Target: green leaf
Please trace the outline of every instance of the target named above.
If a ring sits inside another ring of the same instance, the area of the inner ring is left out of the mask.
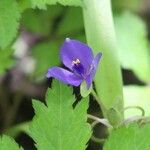
[[[52,29],[54,21],[59,14],[60,16],[63,9],[62,7],[58,6],[50,6],[52,7],[47,7],[49,8],[45,11],[37,9],[27,9],[22,15],[22,24],[27,30],[31,32],[36,33],[39,35],[49,36],[52,31],[53,27]]]
[[[141,128],[136,125],[137,124],[133,124],[127,127],[121,127],[111,132],[110,136],[109,137],[104,146],[104,150],[149,150],[150,148],[150,124],[148,124]]]
[[[19,24],[18,20],[19,22],[20,14],[19,7],[16,1],[14,0],[0,0],[0,47],[2,48],[6,48],[12,41],[16,36],[19,25]]]
[[[7,69],[8,69],[14,64],[14,60],[12,58],[13,51],[10,49],[6,49],[4,50],[0,50],[0,75],[4,74],[6,70]]]
[[[35,57],[36,63],[36,68],[33,74],[34,77],[38,77],[41,76],[45,77],[46,71],[47,73],[48,68],[55,66],[58,66],[59,64],[59,42],[57,42],[51,41],[53,42],[45,42],[37,44],[34,48],[33,46],[32,52],[34,59]]]
[[[82,31],[84,26],[83,25],[83,18],[81,14],[82,14],[82,10],[81,8],[71,7],[73,8],[69,8],[65,13],[65,15],[62,21],[59,23],[58,32],[59,35],[65,35],[69,37],[70,37],[71,32],[73,34],[74,34],[78,33]]]
[[[10,150],[11,147],[11,150],[21,150],[21,148],[18,148],[20,147],[16,144],[15,140],[10,137],[6,136],[7,135],[2,135],[2,137],[0,137],[0,150]]]
[[[45,150],[49,149],[54,150],[84,150],[89,139],[91,135],[91,129],[88,123],[86,123],[87,119],[87,117],[88,99],[82,99],[80,103],[77,105],[75,109],[73,109],[72,105],[75,100],[74,96],[72,95],[72,91],[70,87],[68,87],[65,85],[55,81],[52,86],[52,89],[48,89],[46,97],[46,105],[38,101],[33,101],[33,106],[35,110],[35,116],[31,124],[30,128],[31,136],[36,143],[36,146],[38,150]]]
[[[41,9],[46,9],[47,7],[47,5],[54,5],[58,3],[63,5],[66,6],[81,6],[82,4],[82,0],[31,0],[32,4],[32,5],[34,8],[37,7]]]
[[[85,28],[87,37],[87,41],[89,45],[93,48],[95,54],[99,53],[97,52],[102,52],[102,58],[100,62],[100,64],[95,77],[95,84],[97,93],[101,102],[107,110],[115,106],[115,109],[121,113],[121,116],[123,116],[123,109],[122,82],[121,73],[118,55],[117,54],[117,46],[115,40],[114,28],[113,23],[111,11],[111,4],[110,0],[84,0],[84,16]],[[107,112],[103,110],[104,115],[106,116]]]
[[[145,82],[149,81],[150,67],[148,49],[148,43],[146,29],[144,22],[137,16],[128,12],[126,12],[121,15],[115,17],[115,25],[116,29],[117,37],[119,48],[119,53],[121,65],[124,67],[122,68],[133,70],[133,71],[137,76],[140,79]],[[141,70],[142,67],[142,72]]]
[[[123,90],[124,93],[125,107],[132,106],[138,106],[142,107],[145,111],[145,115],[148,116],[150,116],[150,107],[149,109],[150,103],[150,88],[146,86],[125,86]],[[141,115],[141,111],[137,109],[129,109],[125,111],[125,118],[127,118],[135,115],[138,116],[136,115]]]

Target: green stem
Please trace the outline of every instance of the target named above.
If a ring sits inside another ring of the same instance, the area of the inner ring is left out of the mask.
[[[6,134],[10,136],[15,138],[16,137],[22,132],[23,132],[29,135],[29,126],[30,122],[23,122],[25,123],[18,124],[12,127],[5,130],[4,129],[4,134]]]
[[[95,116],[88,114],[88,118],[93,120],[97,121],[97,122],[102,124],[109,128],[113,128],[112,127],[109,123],[107,119],[103,118],[99,118]]]
[[[100,106],[102,110],[106,112],[107,110],[103,103],[102,102],[99,98],[93,88],[91,92],[91,93],[94,97],[97,102]]]
[[[123,113],[123,96],[122,83],[122,79],[120,65],[118,57],[116,40],[115,35],[114,26],[111,8],[111,4],[110,0],[83,0],[84,4],[83,11],[85,28],[87,40],[88,44],[93,48],[95,54],[99,53],[97,52],[102,52],[102,59],[100,63],[100,66],[96,74],[95,81],[96,88],[98,96],[100,99],[100,104],[102,104],[106,107],[102,107],[102,110],[105,117],[107,117],[107,110],[111,108],[115,108],[121,115],[123,119],[124,114]]]
[[[141,111],[142,112],[141,116],[145,116],[145,111],[142,107],[138,106],[127,106],[129,107],[125,107],[124,111],[125,109],[125,111],[129,109],[137,109]]]
[[[88,116],[87,114],[88,118],[94,120],[94,121],[91,125],[92,129],[98,124],[100,123],[106,126],[107,128],[112,129],[113,128],[110,124],[108,120],[104,118],[99,118],[95,116],[88,114]],[[91,141],[92,140],[97,143],[103,144],[105,141],[104,137],[103,139],[95,137],[93,134],[91,137]]]

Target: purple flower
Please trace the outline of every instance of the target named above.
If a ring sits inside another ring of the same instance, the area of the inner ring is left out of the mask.
[[[61,47],[60,52],[60,56],[63,63],[70,71],[67,70],[59,67],[53,67],[49,69],[46,76],[49,77],[47,78],[53,77],[67,84],[73,85],[74,86],[78,86],[80,85],[82,81],[86,81],[87,85],[87,89],[89,89],[91,85],[97,69],[100,59],[102,55],[101,53],[98,53],[94,59],[93,53],[90,47],[89,47],[85,44],[79,41],[66,38],[66,39],[62,46]]]

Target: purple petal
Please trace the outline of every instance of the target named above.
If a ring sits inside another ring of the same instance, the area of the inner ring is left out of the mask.
[[[93,57],[94,59],[93,54],[91,48],[89,47],[85,44],[81,42],[76,40],[72,40],[68,38],[66,38],[66,39],[62,46],[61,45],[61,49],[60,56],[62,61],[65,66],[72,70],[72,62],[76,60],[77,59],[79,59],[84,68],[87,69],[92,63]]]
[[[50,68],[47,73],[47,75],[46,73],[47,78],[53,77],[65,83],[65,84],[69,84],[75,86],[79,86],[83,79],[80,79],[82,78],[78,76],[69,71],[66,70],[59,67],[52,67],[54,68]]]
[[[87,88],[88,90],[91,86],[93,78],[91,78],[90,74],[86,79]]]
[[[94,77],[96,73],[98,65],[102,55],[102,53],[98,53],[94,59],[92,63],[93,69],[92,69],[90,74],[87,76],[86,81],[87,85],[87,89],[89,89],[92,83]]]

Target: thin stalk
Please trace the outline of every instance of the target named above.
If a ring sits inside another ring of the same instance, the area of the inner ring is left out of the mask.
[[[100,105],[103,104],[102,108],[102,111],[105,117],[107,117],[107,110],[111,108],[115,108],[121,115],[122,119],[124,115],[123,106],[123,98],[122,81],[121,70],[119,61],[118,56],[117,45],[115,35],[114,25],[113,20],[111,6],[111,0],[83,0],[84,5],[83,6],[84,25],[85,25],[86,36],[88,44],[93,48],[95,54],[99,53],[97,52],[102,52],[102,59],[100,63],[100,66],[96,74],[95,81],[96,88],[98,96],[100,101]]]

